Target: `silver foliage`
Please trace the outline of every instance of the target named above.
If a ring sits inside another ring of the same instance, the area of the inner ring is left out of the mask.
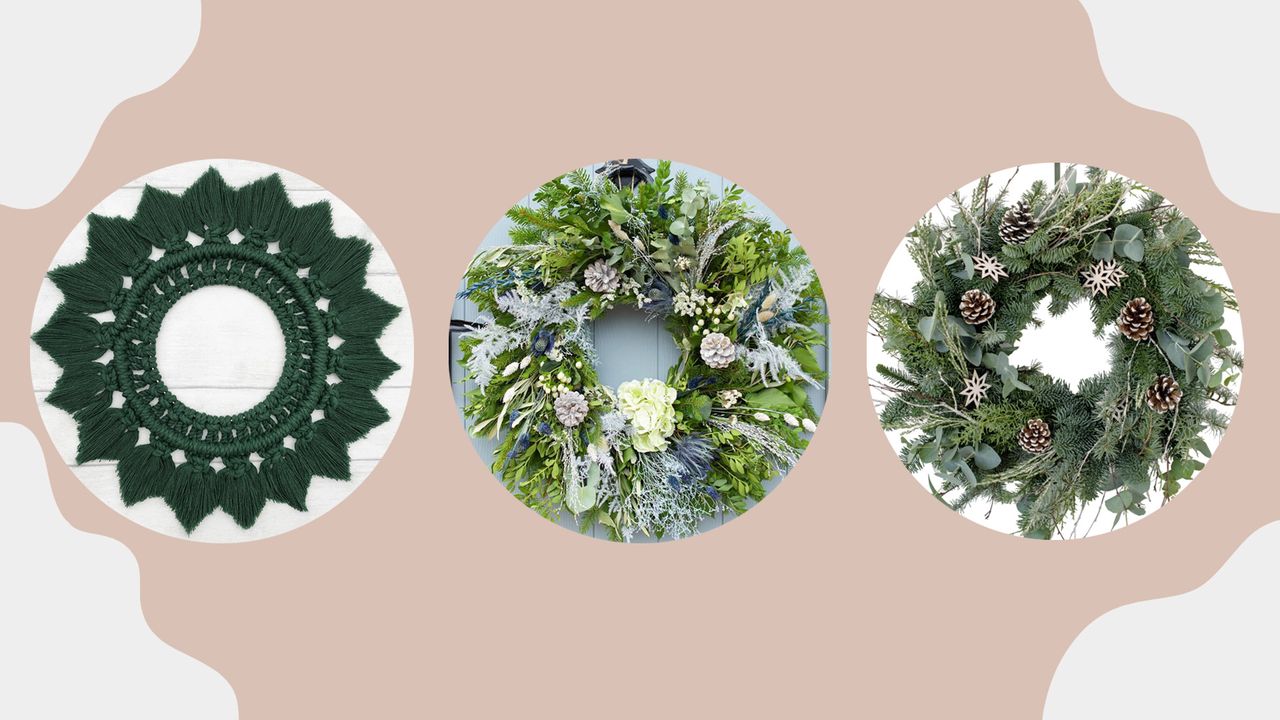
[[[748,421],[741,421],[734,422],[720,415],[714,415],[707,421],[710,426],[722,431],[734,431],[758,452],[769,461],[776,470],[782,473],[788,472],[800,458],[800,451],[790,445],[780,436],[767,428]]]
[[[510,350],[524,345],[527,341],[527,334],[494,323],[493,317],[486,314],[479,319],[480,326],[470,332],[468,336],[476,341],[466,362],[467,369],[481,389],[485,388],[497,373],[495,362],[497,357]]]

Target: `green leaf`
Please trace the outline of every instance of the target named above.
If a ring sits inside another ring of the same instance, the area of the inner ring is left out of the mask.
[[[744,399],[749,407],[782,412],[793,412],[798,409],[789,395],[776,388],[769,388],[745,395]]]
[[[989,445],[982,444],[975,449],[973,460],[978,467],[983,470],[991,470],[999,466],[1002,459],[998,453]]]
[[[820,374],[822,371],[819,365],[815,354],[811,348],[806,346],[797,346],[791,350],[791,354],[801,367],[803,371],[811,375]]]
[[[690,409],[700,420],[704,422],[708,420],[712,411],[712,401],[708,396],[701,394],[696,394],[690,398],[688,405]]]
[[[960,259],[963,264],[963,268],[959,270],[953,271],[953,275],[960,279],[969,280],[973,278],[975,270],[973,258],[967,254],[963,254]]]
[[[1125,244],[1142,238],[1143,234],[1142,229],[1130,224],[1121,224],[1115,228],[1114,235],[1114,239],[1117,244]]]
[[[1214,344],[1211,336],[1207,335],[1191,349],[1190,356],[1198,362],[1202,363],[1210,357],[1214,348]]]
[[[1138,227],[1127,224],[1122,224],[1115,229],[1115,239],[1116,249],[1127,257],[1137,262],[1141,262],[1146,254],[1142,239],[1143,231]]]
[[[918,328],[925,339],[930,340],[940,339],[934,337],[935,325],[934,317],[929,316],[921,318],[918,324]]]
[[[617,194],[601,196],[600,203],[601,207],[608,212],[612,220],[616,223],[621,224],[626,222],[632,218],[631,214],[623,206],[621,195]]]
[[[1171,363],[1180,369],[1185,369],[1187,365],[1186,341],[1166,329],[1162,329],[1156,332],[1157,342],[1168,358]]]
[[[1191,447],[1197,451],[1206,458],[1211,457],[1211,451],[1206,441],[1201,437],[1197,437],[1189,443]]]
[[[962,350],[965,357],[969,363],[976,366],[981,365],[983,358],[983,352],[977,343],[965,337],[962,341]]]
[[[1105,234],[1100,234],[1091,249],[1091,256],[1098,260],[1112,260],[1114,256],[1114,251],[1115,243]]]

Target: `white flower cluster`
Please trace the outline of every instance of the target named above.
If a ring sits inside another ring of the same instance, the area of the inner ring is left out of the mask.
[[[673,298],[674,311],[678,315],[689,317],[693,317],[701,307],[706,305],[708,301],[707,296],[696,290],[682,290],[676,293]]]

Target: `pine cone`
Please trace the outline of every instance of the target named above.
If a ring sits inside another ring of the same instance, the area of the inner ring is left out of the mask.
[[[994,316],[996,309],[996,303],[987,293],[979,289],[970,289],[962,295],[959,305],[960,314],[966,323],[973,325],[979,325],[989,320]]]
[[[999,230],[999,235],[1006,243],[1015,244],[1024,243],[1034,232],[1038,226],[1027,203],[1023,201],[1019,201],[1009,209],[1004,214]]]
[[[1140,297],[1131,300],[1127,303],[1117,321],[1117,326],[1124,335],[1130,339],[1139,342],[1146,340],[1151,336],[1154,330],[1154,314],[1152,306],[1145,298]]]
[[[724,334],[717,332],[712,332],[703,337],[700,347],[700,354],[703,360],[709,367],[717,369],[727,367],[732,363],[736,355],[736,350],[732,341]]]
[[[1160,375],[1152,386],[1147,390],[1147,403],[1155,412],[1164,413],[1177,407],[1183,394],[1179,385],[1174,378],[1168,375]]]
[[[1052,444],[1050,427],[1040,417],[1028,421],[1024,428],[1019,431],[1017,438],[1019,446],[1028,453],[1039,454],[1048,451]]]
[[[576,391],[567,391],[560,394],[553,403],[556,416],[560,423],[568,427],[577,427],[585,418],[588,411],[588,405],[584,396]]]
[[[620,283],[620,273],[614,268],[609,266],[605,260],[600,259],[587,266],[584,272],[584,282],[589,289],[598,293],[608,293],[616,291]]]

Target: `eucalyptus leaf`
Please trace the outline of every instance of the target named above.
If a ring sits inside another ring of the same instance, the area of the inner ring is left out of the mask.
[[[976,448],[973,458],[975,464],[982,470],[991,470],[999,466],[1002,459],[998,453],[989,445],[985,444],[981,444]]]
[[[963,254],[960,259],[963,263],[963,267],[953,272],[955,276],[961,279],[968,280],[972,279],[975,271],[973,258],[967,254]]]
[[[928,340],[934,340],[935,320],[931,315],[920,319],[917,327],[923,337]]]
[[[1114,231],[1114,239],[1117,244],[1125,244],[1135,240],[1140,240],[1143,236],[1142,228],[1126,223],[1117,226]]]
[[[1105,234],[1100,234],[1091,249],[1091,256],[1097,260],[1112,260],[1114,256],[1115,243]]]
[[[1181,369],[1185,369],[1187,365],[1186,341],[1166,329],[1159,329],[1156,334],[1158,344],[1173,365]]]

